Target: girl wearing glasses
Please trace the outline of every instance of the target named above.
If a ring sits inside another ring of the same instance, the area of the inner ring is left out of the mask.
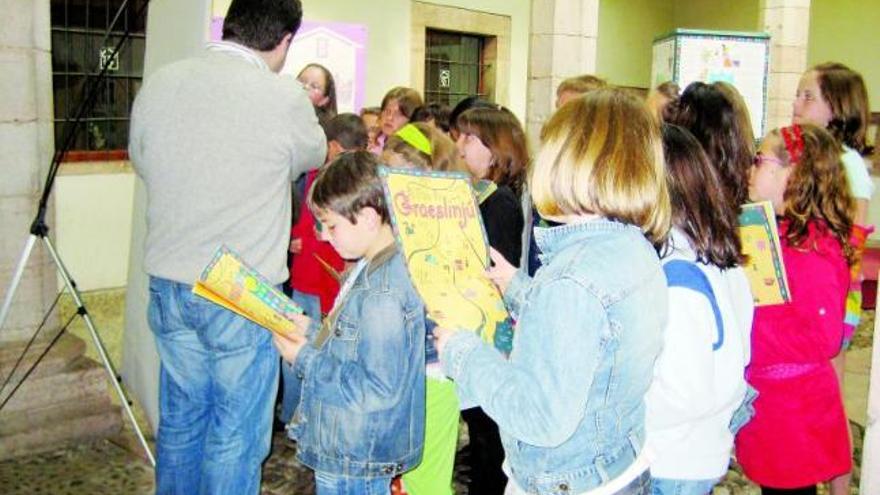
[[[323,126],[331,119],[337,115],[337,102],[335,84],[334,78],[329,70],[325,67],[316,63],[310,63],[303,68],[297,76],[297,79],[302,85],[308,94],[309,98],[313,105],[320,124]]]
[[[778,217],[778,228],[791,298],[789,303],[756,308],[752,333],[752,357],[745,378],[758,392],[754,417],[739,433],[736,440],[737,459],[748,477],[762,486],[763,493],[816,493],[816,484],[849,472],[852,464],[847,418],[844,412],[841,390],[831,360],[839,352],[843,333],[844,304],[849,283],[849,268],[855,255],[849,239],[852,226],[853,202],[840,158],[842,148],[830,133],[816,125],[796,125],[772,131],[762,142],[750,173],[749,192],[752,200],[770,200]]]

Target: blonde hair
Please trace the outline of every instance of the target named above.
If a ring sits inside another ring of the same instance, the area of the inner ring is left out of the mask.
[[[415,127],[430,141],[432,153],[430,156],[422,151],[417,149],[395,134],[388,137],[384,146],[384,150],[399,154],[408,162],[417,168],[425,170],[444,171],[467,172],[467,168],[461,160],[456,145],[445,133],[425,122],[415,122],[410,124]]]
[[[557,88],[556,94],[558,95],[566,91],[584,94],[597,89],[601,89],[607,87],[607,82],[603,79],[593,75],[586,74],[568,78],[562,81]]]
[[[594,91],[560,108],[547,123],[541,133],[542,148],[535,161],[530,183],[532,198],[539,213],[546,218],[557,221],[568,215],[596,214],[641,228],[648,240],[658,248],[664,243],[670,227],[671,210],[659,129],[645,105],[635,97],[620,89],[605,88]]]

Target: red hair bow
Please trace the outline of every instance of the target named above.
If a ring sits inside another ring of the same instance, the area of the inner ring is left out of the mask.
[[[790,161],[793,165],[799,163],[804,150],[804,143],[802,129],[799,125],[795,124],[794,125],[787,127],[781,129],[781,134],[783,138],[785,147],[790,157]]]

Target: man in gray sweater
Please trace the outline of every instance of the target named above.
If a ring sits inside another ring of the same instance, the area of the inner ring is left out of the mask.
[[[171,64],[156,72],[140,89],[132,113],[129,149],[132,162],[147,188],[147,231],[144,266],[150,277],[149,321],[161,359],[156,484],[158,493],[258,494],[261,464],[269,452],[279,361],[268,331],[191,293],[192,284],[220,245],[228,245],[273,283],[282,284],[288,277],[286,258],[291,222],[291,182],[307,169],[324,163],[326,141],[307,95],[293,79],[278,75],[303,14],[299,0],[233,0],[225,19],[222,42],[210,43],[202,56]]]

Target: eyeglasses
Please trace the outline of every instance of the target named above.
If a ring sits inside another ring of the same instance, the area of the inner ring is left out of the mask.
[[[759,166],[764,162],[768,162],[777,164],[783,166],[786,164],[778,158],[770,156],[765,155],[761,152],[757,152],[754,156],[751,163],[755,166]]]
[[[312,82],[311,83],[307,82],[301,82],[303,88],[307,91],[314,91],[322,93],[324,92],[324,88],[319,85],[319,84]]]

